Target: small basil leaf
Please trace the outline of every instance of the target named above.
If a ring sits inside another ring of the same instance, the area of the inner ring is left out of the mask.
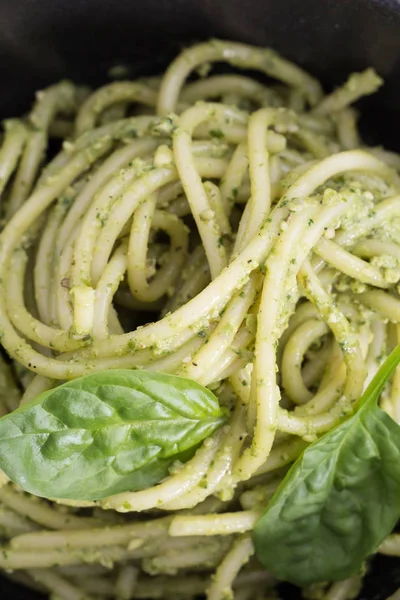
[[[400,346],[398,346],[380,369],[360,400],[360,409],[356,414],[308,447],[291,468],[267,507],[266,511],[254,528],[254,542],[258,558],[275,576],[301,586],[321,581],[344,579],[358,572],[367,556],[374,552],[386,536],[390,533],[400,516],[400,427],[377,406],[377,400],[385,384],[400,360]]]
[[[225,420],[214,394],[192,380],[160,373],[136,370],[110,370],[71,381],[38,396],[35,400],[12,413],[0,419],[0,467],[8,477],[26,491],[39,496],[80,500],[93,500],[129,490],[133,491],[152,486],[168,474],[169,468],[175,460],[188,460],[200,443],[222,425]]]

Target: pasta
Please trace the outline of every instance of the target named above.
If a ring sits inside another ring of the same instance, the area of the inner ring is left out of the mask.
[[[90,92],[65,80],[40,93],[28,118],[6,120],[0,155],[0,185],[3,229],[0,240],[0,341],[12,362],[0,357],[0,417],[61,382],[112,368],[144,369],[182,375],[209,387],[230,411],[229,423],[200,446],[194,457],[153,488],[117,494],[96,502],[48,501],[27,495],[4,477],[0,481],[0,567],[27,585],[45,591],[52,599],[131,598],[191,599],[205,594],[208,600],[271,598],[276,581],[258,566],[250,531],[290,465],[309,443],[336,425],[351,409],[387,354],[400,340],[400,156],[380,148],[368,148],[360,138],[353,101],[377,90],[382,81],[371,69],[354,75],[340,88],[325,96],[318,81],[271,50],[215,40],[185,50],[160,78],[114,82]],[[354,598],[362,578],[322,586],[325,600]],[[382,395],[381,406],[400,424],[399,369],[390,388]],[[215,61],[257,73],[256,80],[245,74],[201,75]],[[50,137],[62,138],[61,150],[52,158],[43,158]],[[398,536],[391,536],[380,549],[385,553],[400,555]]]

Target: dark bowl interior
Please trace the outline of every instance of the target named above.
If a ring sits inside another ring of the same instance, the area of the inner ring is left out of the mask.
[[[0,96],[0,113],[3,117],[20,115],[30,104],[35,90],[66,76],[76,81],[97,84],[105,81],[110,67],[122,63],[129,66],[131,77],[160,72],[181,47],[193,41],[215,36],[272,47],[308,69],[328,87],[343,81],[349,72],[372,66],[385,78],[386,85],[377,95],[364,101],[362,127],[369,141],[400,149],[399,122],[396,112],[400,103],[400,0],[147,0],[143,2],[129,0],[0,0],[0,61],[2,88]],[[373,563],[360,598],[367,600],[385,600],[400,584],[400,561],[379,556]],[[0,600],[35,600],[40,597],[0,578]],[[290,586],[283,586],[282,597],[294,600],[298,593]]]

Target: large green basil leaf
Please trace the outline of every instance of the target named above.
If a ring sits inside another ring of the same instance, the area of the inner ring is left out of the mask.
[[[288,473],[269,504],[265,513],[255,526],[254,541],[258,559],[278,578],[300,585],[307,585],[314,582],[344,579],[359,571],[365,558],[376,550],[385,537],[390,533],[400,516],[400,427],[376,405],[379,395],[400,359],[400,347],[397,347],[376,375],[359,402],[360,409],[355,415],[325,435],[305,450]]]
[[[187,460],[201,442],[221,426],[225,419],[214,394],[194,381],[180,377],[139,370],[110,370],[71,381],[40,395],[31,403],[0,419],[0,467],[10,479],[27,491],[38,496],[82,500],[99,499],[120,492],[143,489],[155,484],[168,474],[169,467],[176,460]]]

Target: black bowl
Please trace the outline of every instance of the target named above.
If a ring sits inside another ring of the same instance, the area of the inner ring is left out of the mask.
[[[34,90],[67,76],[79,82],[100,83],[105,80],[110,66],[121,63],[128,65],[132,77],[161,71],[180,48],[193,41],[216,36],[275,48],[287,57],[304,66],[329,87],[343,81],[349,72],[372,66],[385,78],[386,84],[380,93],[363,102],[363,128],[370,140],[400,150],[400,127],[397,112],[400,101],[400,0],[106,0],[0,0],[0,59],[2,88],[0,96],[0,113],[3,117],[19,115],[29,106]],[[400,584],[400,561],[379,556],[374,562],[360,597],[366,600],[385,600]],[[35,600],[40,597],[0,578],[0,600]],[[294,588],[283,586],[282,597],[293,599],[298,595]]]

